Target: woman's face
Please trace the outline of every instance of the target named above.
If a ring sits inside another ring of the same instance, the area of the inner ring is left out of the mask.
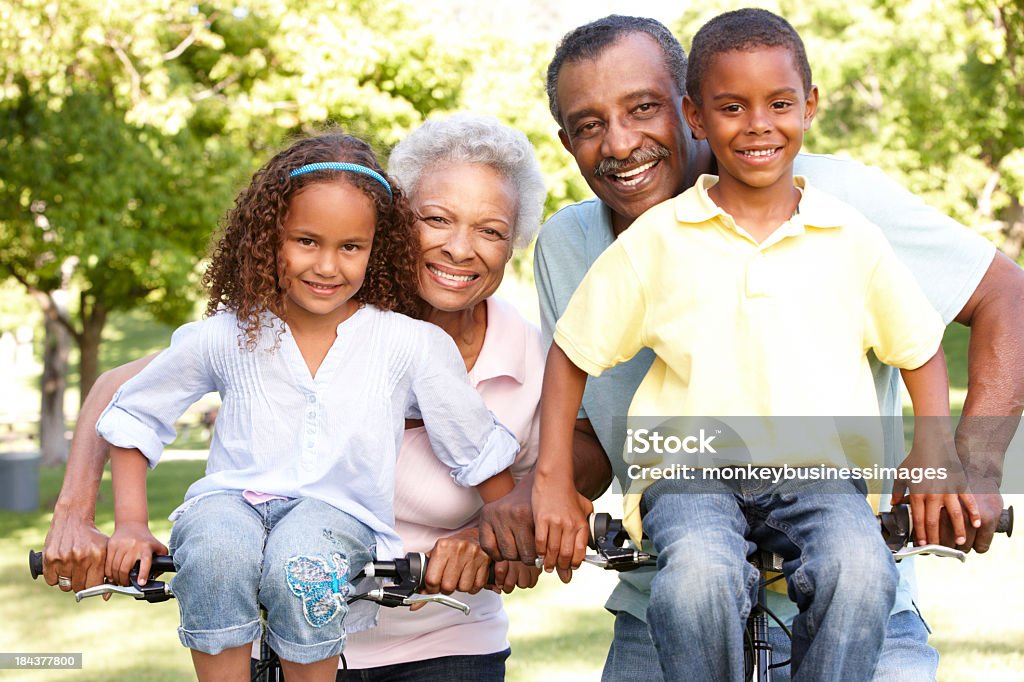
[[[517,202],[513,184],[492,167],[478,164],[451,164],[425,170],[410,201],[418,220],[421,249],[419,276],[419,292],[424,301],[439,310],[450,312],[471,309],[495,292],[502,280],[505,266],[512,253],[513,230],[517,213]]]

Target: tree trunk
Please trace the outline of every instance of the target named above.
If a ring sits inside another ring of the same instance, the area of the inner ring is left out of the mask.
[[[87,309],[85,305],[86,301],[82,300],[83,326],[79,344],[80,356],[80,405],[84,402],[85,398],[98,377],[99,373],[99,362],[98,355],[101,338],[108,312],[104,305],[95,302]]]
[[[64,402],[69,351],[71,346],[71,337],[64,325],[47,315],[44,319],[45,332],[43,356],[43,371],[41,380],[40,441],[41,464],[45,466],[55,466],[66,461],[68,453],[68,442],[65,436],[66,429],[65,425]]]
[[[1010,206],[1003,211],[1007,226],[1004,230],[1004,240],[1000,247],[1003,252],[1015,262],[1019,259],[1024,248],[1024,207],[1013,197]]]

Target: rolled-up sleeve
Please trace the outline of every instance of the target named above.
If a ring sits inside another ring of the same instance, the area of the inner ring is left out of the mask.
[[[414,367],[413,389],[418,413],[422,416],[432,448],[438,459],[450,468],[454,482],[463,487],[475,486],[510,467],[519,451],[517,439],[487,408],[478,392],[470,384],[463,362],[453,341],[441,329],[430,329]]]
[[[116,393],[97,421],[96,433],[110,444],[124,448],[137,448],[147,459],[151,469],[158,462],[165,446],[173,441],[176,435],[174,424],[187,408],[200,397],[216,389],[203,347],[202,321],[183,325],[173,334],[170,347],[162,352],[136,376],[124,384]]]

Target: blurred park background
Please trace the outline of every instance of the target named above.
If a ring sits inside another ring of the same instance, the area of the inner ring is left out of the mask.
[[[75,604],[64,595],[27,582],[24,558],[28,546],[42,546],[80,398],[101,371],[165,346],[173,327],[199,315],[204,251],[220,217],[254,170],[290,137],[335,124],[372,142],[384,159],[393,144],[427,118],[465,109],[491,114],[525,132],[535,146],[548,182],[547,213],[590,195],[569,155],[560,147],[544,94],[544,71],[559,37],[574,26],[608,13],[646,13],[670,25],[685,47],[700,24],[724,10],[755,3],[781,13],[802,33],[821,94],[821,109],[805,146],[809,151],[844,155],[881,167],[928,201],[988,238],[1019,262],[1024,239],[1024,4],[1019,0],[790,0],[775,2],[561,2],[477,3],[466,0],[217,0],[201,3],[148,0],[0,0],[0,452],[42,452],[39,510],[0,513],[0,651],[89,651],[77,679],[179,679],[189,674],[188,657],[173,635],[177,612],[172,605]],[[1014,582],[1024,554],[1011,539],[963,566],[947,561],[919,561],[925,615],[936,625],[933,643],[943,652],[942,679],[1024,679],[1024,589]],[[514,651],[510,679],[596,680],[611,633],[611,619],[601,609],[609,577],[585,569],[569,589],[546,579],[539,590],[510,599]],[[185,458],[162,465],[153,475],[155,531],[191,481],[201,475],[202,461]],[[502,289],[532,320],[537,317],[529,251],[514,260]],[[185,416],[175,450],[201,454],[209,437],[208,402]],[[964,397],[967,335],[953,325],[947,343],[955,403]],[[111,521],[109,488],[101,497],[98,523],[109,532]]]

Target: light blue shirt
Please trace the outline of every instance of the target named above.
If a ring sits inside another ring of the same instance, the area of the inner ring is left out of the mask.
[[[463,362],[451,338],[438,327],[366,305],[338,326],[336,339],[313,378],[288,327],[269,313],[256,349],[239,348],[237,320],[230,312],[179,327],[169,347],[119,390],[97,423],[97,434],[116,446],[139,449],[154,467],[165,445],[175,439],[174,421],[202,395],[217,390],[222,400],[204,477],[191,485],[172,520],[197,497],[227,490],[248,490],[290,497],[313,497],[341,509],[369,527],[376,535],[379,558],[396,557],[403,549],[394,528],[395,464],[407,417],[424,420],[434,454],[451,469],[454,481],[462,487],[474,486],[509,467],[518,451],[517,439],[493,417],[469,382]]]
[[[794,174],[805,176],[815,187],[844,201],[881,228],[903,264],[909,268],[930,302],[947,324],[960,312],[984,275],[996,252],[993,244],[933,208],[888,178],[880,169],[828,155],[800,154],[794,163]],[[542,227],[535,250],[534,263],[545,343],[550,344],[555,325],[591,264],[615,240],[608,207],[595,198],[566,207],[551,217]],[[589,419],[610,461],[621,491],[630,483],[622,455],[628,409],[633,395],[654,359],[654,353],[646,347],[629,361],[604,372],[600,377],[588,377],[579,417]],[[605,606],[611,611],[625,611],[645,622],[653,569],[642,569],[619,574],[619,582]],[[873,355],[869,358],[882,415],[900,415],[899,372],[877,361]],[[913,608],[915,585],[912,562],[905,560],[899,564],[901,578],[893,613]],[[795,607],[782,595],[769,592],[770,609],[781,615],[795,613]],[[886,432],[887,450],[893,459],[903,454],[902,433]]]

